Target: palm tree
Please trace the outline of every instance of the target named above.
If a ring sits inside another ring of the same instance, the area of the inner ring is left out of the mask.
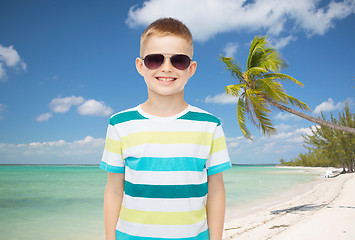
[[[251,45],[249,55],[247,61],[247,70],[243,72],[239,64],[235,62],[233,58],[220,55],[220,59],[225,65],[226,70],[230,71],[232,75],[240,83],[227,86],[225,89],[227,94],[234,96],[238,98],[237,109],[237,117],[238,123],[245,137],[252,140],[251,134],[246,126],[246,114],[250,119],[258,128],[262,130],[263,134],[272,134],[276,132],[272,122],[269,116],[273,108],[288,112],[318,124],[345,132],[355,134],[355,128],[348,127],[339,125],[317,118],[308,115],[290,108],[285,105],[291,105],[310,112],[309,106],[301,101],[287,94],[280,81],[291,81],[302,87],[304,85],[291,76],[279,72],[288,66],[277,51],[267,45],[266,37],[256,36]]]

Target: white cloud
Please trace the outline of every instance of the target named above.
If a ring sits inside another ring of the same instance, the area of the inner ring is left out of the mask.
[[[276,115],[275,115],[274,119],[284,121],[294,120],[298,120],[301,118],[293,114],[284,112],[280,112]]]
[[[0,120],[2,120],[6,117],[3,115],[6,111],[7,106],[5,104],[1,104],[0,102]]]
[[[283,132],[292,128],[292,127],[293,126],[289,125],[283,123],[281,123],[277,125],[274,127],[278,130],[276,131],[280,131]]]
[[[7,76],[5,70],[3,66],[3,63],[0,62],[0,82],[3,82],[7,80]]]
[[[26,71],[27,71],[27,64],[25,62],[21,62],[20,64],[23,70]]]
[[[225,104],[233,104],[237,103],[237,98],[233,96],[229,95],[228,95],[225,93],[221,93],[211,97],[213,96],[207,96],[204,101],[207,103]]]
[[[226,137],[226,142],[228,146],[228,149],[234,149],[239,146],[242,142],[249,141],[251,141],[246,139],[245,138],[241,136],[239,137]]]
[[[253,136],[253,141],[248,140],[243,137],[232,137],[226,138],[228,148],[232,162],[237,164],[253,162],[254,163],[278,163],[279,159],[283,158],[290,159],[296,157],[299,153],[307,151],[303,146],[304,142],[302,135],[310,135],[312,133],[310,128],[295,128],[291,125],[280,124],[276,126],[278,132],[274,135],[269,136],[257,135]],[[313,125],[312,130],[320,126],[317,125]]]
[[[346,101],[351,107],[354,103],[354,102],[352,98],[349,98],[342,102],[335,103],[332,98],[327,99],[329,100],[323,102],[317,106],[316,107],[313,112],[313,114],[319,114],[322,112],[326,112],[337,111],[341,110],[345,107]]]
[[[19,55],[15,49],[13,49],[13,46],[5,47],[4,48],[1,44],[0,47],[0,61],[1,61],[5,62],[6,66],[11,67],[13,67],[17,65],[20,61],[20,57]]]
[[[280,50],[285,47],[293,41],[296,41],[297,39],[297,37],[292,36],[294,35],[289,35],[288,37],[280,38],[271,38],[270,41],[270,45],[274,48],[278,50]]]
[[[77,106],[77,110],[79,114],[83,115],[98,116],[107,116],[112,115],[113,111],[110,107],[105,105],[105,103],[101,101],[97,101],[93,99],[85,100],[84,97],[78,96],[73,96],[69,97],[60,97],[52,99],[49,105],[51,112],[40,115],[35,120],[39,122],[47,121],[53,117],[53,113],[65,113],[70,110],[72,106]]]
[[[22,62],[20,56],[17,51],[12,47],[14,46],[5,47],[0,44],[0,81],[4,82],[7,81],[7,77],[6,73],[5,66],[11,68],[15,68],[19,66],[21,66],[22,69],[26,71],[26,63]]]
[[[51,110],[56,113],[64,113],[70,110],[71,107],[77,105],[81,104],[84,102],[84,98],[82,97],[70,96],[72,97],[59,98],[55,98],[51,101],[49,105]]]
[[[288,34],[297,31],[303,31],[310,36],[315,34],[324,35],[330,28],[334,27],[335,20],[342,19],[355,12],[355,1],[351,0],[346,0],[337,2],[333,1],[321,8],[319,0],[257,0],[253,1],[237,0],[211,0],[207,1],[203,0],[149,0],[144,2],[142,7],[136,5],[130,8],[126,22],[131,27],[142,25],[146,26],[153,21],[161,17],[173,17],[182,20],[190,29],[196,41],[205,41],[220,33],[242,30],[247,30],[251,32],[256,31],[264,30],[269,34],[277,36],[284,32]],[[291,39],[284,38],[285,43]]]
[[[104,138],[95,138],[88,136],[83,139],[70,142],[62,140],[43,142],[35,142],[20,144],[14,144],[0,143],[0,157],[1,155],[0,163],[12,164],[31,163],[54,164],[58,163],[75,164],[85,163],[88,164],[99,164],[100,159],[103,151],[105,140]]]
[[[238,48],[239,48],[239,44],[238,43],[234,43],[230,42],[229,43],[228,42],[223,50],[225,57],[234,57],[236,53]]]
[[[47,121],[54,116],[50,113],[45,113],[41,115],[39,115],[36,119],[36,121],[39,122]]]
[[[113,112],[113,110],[109,107],[104,104],[105,103],[101,101],[99,102],[93,99],[89,99],[91,100],[88,100],[84,103],[78,107],[78,112],[82,115],[88,115],[103,116],[107,116],[112,114]]]

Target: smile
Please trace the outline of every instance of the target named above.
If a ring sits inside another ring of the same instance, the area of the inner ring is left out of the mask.
[[[169,83],[174,81],[178,78],[166,77],[156,77],[157,80],[162,82]]]

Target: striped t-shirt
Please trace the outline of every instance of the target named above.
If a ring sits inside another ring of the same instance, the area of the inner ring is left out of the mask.
[[[108,127],[105,148],[100,167],[106,171],[125,174],[124,195],[116,230],[117,239],[152,240],[172,239],[201,240],[209,239],[206,215],[206,204],[208,188],[207,181],[207,176],[221,172],[231,167],[226,145],[225,139],[220,120],[212,115],[198,108],[189,105],[183,112],[171,117],[159,117],[150,115],[144,112],[140,106],[118,113],[112,116]]]

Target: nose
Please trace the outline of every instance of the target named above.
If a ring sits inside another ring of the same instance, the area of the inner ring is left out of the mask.
[[[173,68],[172,64],[171,63],[170,58],[165,57],[164,61],[161,67],[161,71],[166,72],[171,72]]]

